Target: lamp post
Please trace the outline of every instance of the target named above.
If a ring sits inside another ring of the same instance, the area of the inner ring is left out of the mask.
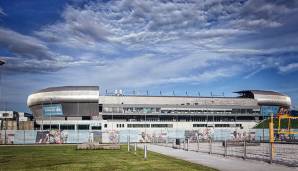
[[[50,99],[51,105],[50,110],[51,108],[50,113],[50,130],[51,132],[51,127],[52,113],[53,108],[52,103],[52,98]]]
[[[262,127],[262,141],[264,141],[264,134],[265,136],[264,130],[264,126],[265,122],[263,110],[261,109],[263,109],[261,105],[260,113],[261,111],[262,119],[262,124],[263,122]],[[268,126],[268,128],[269,128],[269,127]]]
[[[1,85],[0,90],[0,97],[1,99],[0,100],[2,100],[2,66],[0,69],[0,87]],[[4,65],[6,62],[4,60],[0,59],[0,66]],[[1,125],[3,121],[1,118]]]
[[[2,68],[1,66],[0,77],[0,87],[1,85],[0,90],[0,97],[2,101]],[[0,66],[4,65],[6,62],[4,60],[0,59]],[[3,143],[7,144],[6,143],[7,139],[6,141],[7,137],[6,132],[7,127],[4,128],[5,132],[5,142]],[[1,119],[1,125],[4,125],[3,122],[5,120]]]

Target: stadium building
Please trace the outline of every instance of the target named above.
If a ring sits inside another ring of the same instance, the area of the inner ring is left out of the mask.
[[[265,117],[267,117],[272,113],[276,114],[281,108],[285,109],[289,109],[291,105],[291,100],[289,96],[274,91],[252,90],[238,91],[239,96],[235,97],[213,97],[191,96],[147,96],[125,95],[120,91],[112,95],[100,95],[99,86],[67,86],[63,87],[53,87],[44,89],[32,94],[28,97],[27,104],[32,112],[36,122],[36,129],[51,129],[74,130],[99,130],[148,129],[152,130],[157,129],[168,129],[173,128],[177,129],[194,130],[202,128],[219,128],[248,129],[252,128]]]

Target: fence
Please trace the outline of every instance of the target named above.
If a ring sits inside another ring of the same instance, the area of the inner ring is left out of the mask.
[[[82,130],[78,131],[69,131],[50,130],[52,131],[47,130],[43,131],[35,130],[1,130],[0,133],[0,144],[42,144],[49,143],[53,144],[74,143],[95,142],[94,141],[100,142],[101,136],[101,132],[95,131]]]
[[[265,130],[259,129],[254,129],[247,131],[238,129],[217,129],[207,128],[194,130],[174,129],[161,129],[156,128],[154,129],[149,129],[145,130],[137,129],[105,130],[104,131],[96,130],[0,130],[0,144],[24,144],[47,143],[81,143],[88,142],[111,143],[127,143],[127,136],[129,136],[131,142],[161,142],[165,143],[177,139],[189,139],[191,143],[197,141],[197,139],[204,141],[211,139],[214,141],[222,141],[226,140],[231,141],[241,141],[245,140],[254,141],[269,141],[269,132],[266,128]],[[298,138],[294,136],[290,137],[281,136],[276,138],[282,140],[292,141]]]
[[[171,141],[166,143],[161,143],[155,142],[154,144],[165,146],[178,149],[189,151],[201,152],[206,153],[217,155],[236,157],[247,159],[261,160],[266,162],[273,163],[283,164],[284,165],[298,167],[298,158],[297,160],[298,152],[298,143],[288,143],[282,142],[276,143],[272,143],[261,141],[230,141],[232,140],[226,141],[219,141],[207,140],[192,142],[188,139],[176,139],[175,141]]]

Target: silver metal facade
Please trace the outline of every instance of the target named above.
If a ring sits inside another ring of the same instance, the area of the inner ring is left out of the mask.
[[[279,106],[290,107],[291,105],[291,98],[288,96],[284,94],[277,92],[273,91],[257,90],[246,90],[237,92],[236,93],[242,94],[242,97],[249,97],[254,99],[257,100],[259,106],[266,105]]]
[[[43,117],[43,106],[45,105],[62,104],[63,116],[67,117],[71,116],[75,117],[88,116],[98,116],[99,111],[98,110],[99,86],[67,86],[63,87],[56,87],[44,89],[30,95],[27,100],[27,104],[36,119]]]
[[[32,94],[28,97],[27,104],[31,110],[35,118],[39,118],[43,117],[43,106],[51,104],[61,104],[63,109],[63,117],[67,117],[98,116],[104,119],[115,118],[129,120],[129,117],[143,119],[144,115],[152,115],[152,117],[158,120],[162,117],[167,120],[172,120],[180,115],[183,120],[185,120],[184,116],[193,116],[197,117],[204,116],[206,121],[210,116],[233,117],[237,117],[240,119],[254,118],[260,116],[260,106],[264,105],[291,106],[291,98],[278,92],[253,90],[236,92],[244,95],[243,96],[237,97],[210,97],[188,96],[122,96],[99,96],[99,87],[95,86],[68,86],[64,87],[55,87],[44,89]],[[159,118],[153,116],[157,115]]]

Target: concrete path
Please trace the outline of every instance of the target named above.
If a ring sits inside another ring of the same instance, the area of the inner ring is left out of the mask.
[[[238,158],[229,157],[225,157],[217,155],[211,155],[204,153],[189,151],[185,151],[181,149],[174,149],[170,147],[166,147],[162,146],[148,144],[147,147],[148,150],[151,151],[166,155],[179,159],[185,160],[190,162],[199,164],[207,166],[223,171],[298,171],[298,168],[294,167],[289,167],[281,165],[275,164],[270,164],[265,162],[253,160],[245,160]],[[141,143],[138,147],[142,148],[145,146]],[[148,152],[148,160],[150,160],[150,152]]]

